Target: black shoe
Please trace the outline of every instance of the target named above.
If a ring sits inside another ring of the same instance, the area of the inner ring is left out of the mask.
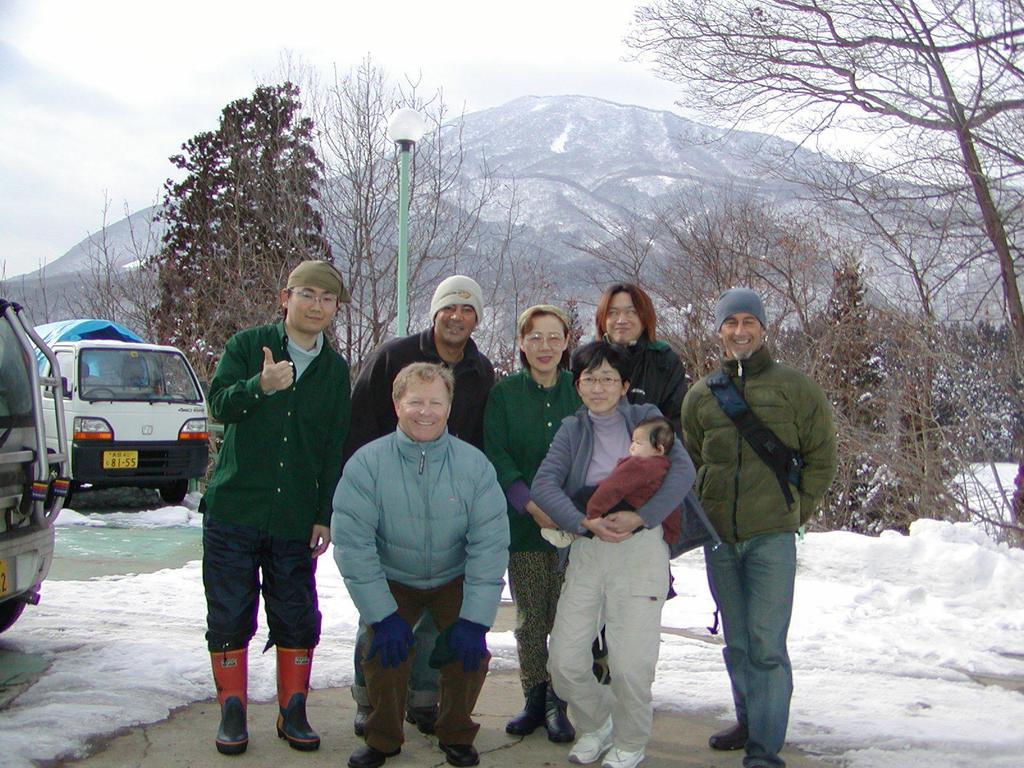
[[[557,696],[553,689],[549,686],[546,693],[545,706],[545,725],[549,740],[555,743],[566,743],[574,741],[576,737],[576,731],[567,717],[566,708],[566,703]]]
[[[351,768],[378,768],[384,764],[387,758],[397,756],[401,751],[401,747],[391,752],[383,752],[368,745],[364,745],[359,748],[349,757],[347,765]]]
[[[371,706],[357,704],[357,707],[353,722],[353,729],[356,736],[361,737],[365,736],[365,730],[366,722],[372,710]]]
[[[723,751],[731,751],[745,748],[748,740],[748,729],[745,724],[737,723],[737,724],[714,734],[709,739],[709,746],[713,749]]]
[[[280,739],[286,739],[291,748],[301,751],[314,751],[320,748],[320,737],[309,725],[306,714],[306,697],[300,693],[294,693],[291,698],[286,708],[280,709],[277,721],[277,733]]]
[[[479,754],[473,745],[460,745],[439,743],[439,747],[445,753],[447,762],[453,766],[474,766],[479,764]]]
[[[544,682],[533,686],[525,693],[525,705],[522,711],[509,720],[505,727],[506,733],[517,736],[526,736],[545,723],[545,700],[548,690],[548,684]]]
[[[438,707],[435,703],[434,705],[420,706],[418,707],[408,706],[406,710],[406,721],[415,725],[420,732],[427,735],[435,735],[437,716],[438,718]]]
[[[247,749],[248,739],[245,708],[238,697],[231,696],[224,703],[221,709],[221,720],[216,739],[216,747],[219,753],[227,755],[236,755],[244,753]]]

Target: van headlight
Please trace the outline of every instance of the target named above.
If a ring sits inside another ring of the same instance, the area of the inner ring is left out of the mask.
[[[208,440],[209,436],[206,418],[200,418],[198,419],[190,419],[185,422],[179,430],[178,440]]]
[[[89,417],[75,417],[73,423],[73,440],[112,440],[114,436],[112,428],[107,421],[101,418]]]

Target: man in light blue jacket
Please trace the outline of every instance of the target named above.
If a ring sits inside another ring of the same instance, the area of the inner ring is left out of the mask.
[[[348,462],[334,495],[332,529],[336,561],[363,622],[371,628],[371,642],[362,663],[372,710],[365,724],[366,744],[349,757],[349,768],[376,768],[400,751],[404,739],[402,723],[414,641],[411,627],[426,609],[441,631],[430,664],[440,669],[440,712],[435,729],[449,765],[475,766],[480,760],[472,743],[480,726],[470,719],[485,678],[489,660],[485,636],[495,618],[508,558],[509,534],[505,499],[489,461],[480,450],[448,434],[446,427],[455,383],[451,372],[438,364],[412,363],[395,378],[392,396],[398,419],[397,431],[363,446]]]

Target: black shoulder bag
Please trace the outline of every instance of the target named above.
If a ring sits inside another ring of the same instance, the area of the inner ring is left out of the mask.
[[[794,501],[789,485],[799,488],[804,461],[799,451],[787,446],[756,416],[724,370],[720,370],[708,377],[707,384],[722,410],[735,424],[740,433],[757,455],[775,474],[787,503],[792,505]]]

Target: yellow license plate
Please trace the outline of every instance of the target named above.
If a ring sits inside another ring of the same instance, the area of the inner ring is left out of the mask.
[[[13,578],[9,577],[8,570],[7,560],[0,559],[0,598],[14,589]]]
[[[103,451],[102,464],[103,469],[133,469],[138,467],[138,451]]]

